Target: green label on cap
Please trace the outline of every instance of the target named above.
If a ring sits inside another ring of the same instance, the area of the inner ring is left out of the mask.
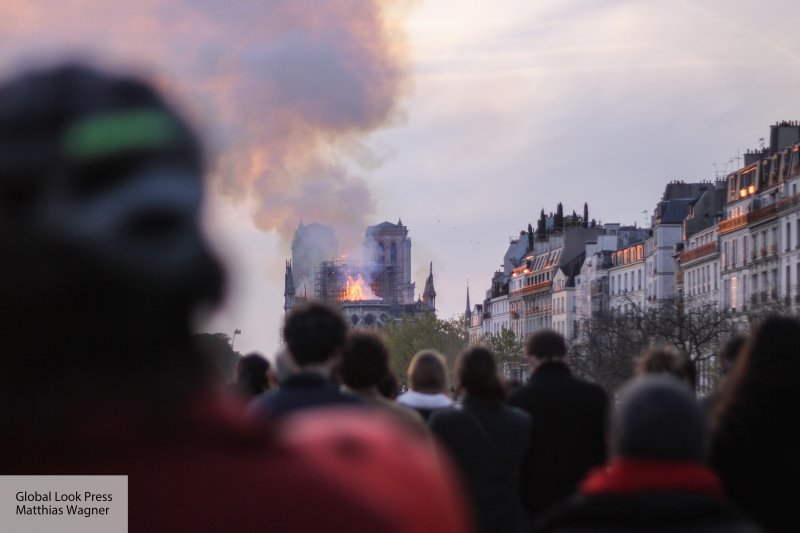
[[[62,148],[65,154],[71,158],[81,160],[93,159],[131,150],[153,148],[160,148],[176,144],[179,137],[177,125],[173,119],[163,111],[152,109],[141,109],[120,111],[82,119],[70,126],[63,137]]]

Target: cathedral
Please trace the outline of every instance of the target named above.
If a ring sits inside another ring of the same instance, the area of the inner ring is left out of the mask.
[[[324,301],[338,305],[350,324],[355,327],[377,328],[391,322],[425,313],[434,313],[436,293],[434,288],[432,262],[422,295],[414,298],[416,284],[411,279],[411,242],[408,236],[408,230],[399,219],[397,223],[384,222],[366,229],[360,261],[338,258],[338,245],[332,228],[321,224],[298,225],[292,244],[292,259],[286,262],[284,302],[284,310],[288,312],[296,303],[313,299]]]

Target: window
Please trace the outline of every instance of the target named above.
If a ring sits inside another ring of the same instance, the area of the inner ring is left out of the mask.
[[[790,222],[786,222],[786,233],[785,250],[786,252],[790,251],[791,239],[791,224]]]
[[[747,304],[747,300],[749,296],[748,292],[747,275],[743,275],[742,278],[742,286],[743,304],[745,305]]]
[[[638,289],[641,290],[642,288],[642,273],[641,269],[639,270],[638,271]]]
[[[722,267],[723,271],[727,269],[728,259],[728,250],[729,246],[728,245],[728,241],[725,241],[723,246],[722,263]]]
[[[795,242],[795,246],[796,248],[800,248],[800,219],[799,217],[796,221]]]

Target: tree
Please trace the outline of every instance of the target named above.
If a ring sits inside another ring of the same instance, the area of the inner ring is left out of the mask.
[[[571,363],[577,374],[601,385],[611,394],[632,376],[634,358],[649,346],[649,339],[637,313],[620,314],[613,312],[602,312],[586,320],[579,325],[581,329],[578,341],[574,343],[571,349]]]
[[[583,215],[583,228],[587,228],[589,227],[588,208],[588,202],[585,202],[584,206]]]
[[[468,334],[467,321],[464,315],[446,320],[438,319],[434,314],[424,314],[388,324],[384,331],[391,351],[391,367],[401,383],[406,383],[407,371],[410,361],[414,354],[421,350],[432,349],[441,353],[446,357],[451,374],[456,356],[468,346]]]
[[[735,321],[728,310],[722,309],[715,303],[687,306],[671,301],[667,301],[658,307],[641,313],[643,325],[650,334],[652,344],[665,344],[673,346],[692,362],[698,362],[713,358],[722,344],[735,332]]]
[[[499,368],[507,377],[520,378],[519,371],[525,367],[524,354],[524,340],[516,336],[513,330],[504,328],[498,333],[486,335],[480,340],[490,348],[494,355]]]
[[[556,212],[554,220],[554,229],[559,230],[563,230],[564,226],[564,222],[563,207],[562,203],[558,202]]]
[[[232,382],[235,378],[236,367],[241,356],[239,352],[234,351],[231,345],[230,338],[226,333],[202,333],[192,335],[194,343],[198,350],[220,374],[226,382]]]

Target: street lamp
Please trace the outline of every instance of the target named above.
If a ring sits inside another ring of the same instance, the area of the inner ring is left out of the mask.
[[[236,328],[231,339],[231,349],[233,350],[234,343],[236,335],[242,333],[240,329]]]

